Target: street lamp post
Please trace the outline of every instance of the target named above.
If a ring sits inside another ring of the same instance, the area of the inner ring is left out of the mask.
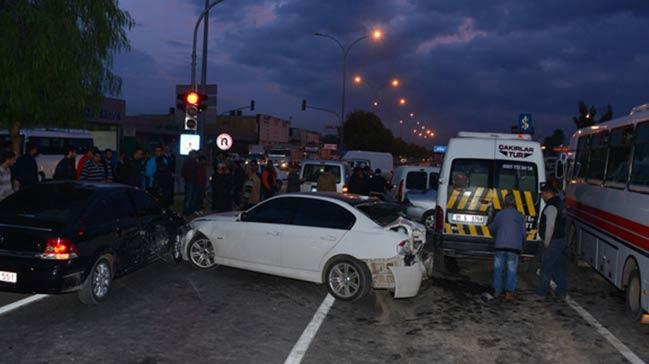
[[[342,153],[344,146],[344,135],[343,126],[345,114],[346,90],[347,66],[347,58],[352,47],[361,41],[370,37],[371,36],[379,40],[383,34],[377,30],[370,35],[363,36],[355,40],[346,47],[336,38],[330,35],[317,32],[313,35],[330,39],[336,43],[340,48],[342,52],[342,84],[341,101],[340,126],[340,130],[339,134],[340,138],[340,153]]]
[[[199,27],[201,23],[206,16],[213,7],[224,1],[225,0],[216,0],[209,4],[206,8],[199,16],[196,22],[193,34],[193,40],[191,60],[192,60],[191,67],[191,86],[194,91],[198,90],[197,89],[196,77],[197,55],[197,35]]]

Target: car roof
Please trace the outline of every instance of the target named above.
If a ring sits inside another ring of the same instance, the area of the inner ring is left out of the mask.
[[[354,206],[364,202],[379,201],[377,198],[348,193],[326,192],[301,192],[297,193],[292,193],[280,195],[279,197],[292,197],[323,198],[334,199],[348,204]]]
[[[131,190],[137,190],[137,188],[132,186],[115,183],[103,183],[83,181],[49,181],[51,182],[46,182],[40,185],[69,185],[76,188],[83,189],[98,191],[108,191]]]
[[[327,165],[325,164],[334,165],[345,165],[345,163],[341,161],[337,160],[303,160],[302,163],[302,165],[308,164],[312,164]]]

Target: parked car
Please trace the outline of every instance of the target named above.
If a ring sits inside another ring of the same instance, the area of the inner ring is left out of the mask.
[[[301,165],[300,176],[301,182],[301,192],[317,192],[317,182],[320,174],[324,172],[326,166],[331,167],[331,172],[336,178],[336,192],[347,192],[347,186],[349,175],[349,167],[344,163],[339,161],[325,160],[304,160]]]
[[[198,269],[210,269],[218,264],[312,282],[326,284],[329,293],[339,300],[356,300],[366,295],[372,287],[394,290],[395,297],[411,297],[417,294],[422,279],[432,271],[432,257],[425,252],[425,227],[404,218],[404,206],[364,197],[334,193],[299,193],[281,195],[267,200],[246,211],[210,215],[193,220],[182,242],[182,257]]]
[[[393,190],[396,191],[395,200],[404,202],[409,191],[424,192],[430,190],[437,190],[440,168],[436,167],[410,166],[401,166],[396,169],[393,182],[396,187],[398,187]]]
[[[407,193],[405,201],[409,203],[409,207],[407,210],[408,217],[423,224],[428,232],[433,232],[435,229],[435,217],[437,197],[437,190],[431,189],[427,191],[419,191],[413,190]]]
[[[125,185],[73,182],[49,182],[18,191],[0,202],[0,291],[55,294],[78,291],[80,300],[87,304],[97,304],[106,298],[111,288],[113,279],[133,271],[164,256],[180,259],[180,252],[171,248],[178,247],[184,220],[172,212],[162,209],[157,201],[146,192]]]

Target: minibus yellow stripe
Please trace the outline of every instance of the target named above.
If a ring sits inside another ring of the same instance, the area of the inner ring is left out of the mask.
[[[493,201],[493,193],[494,195],[493,189],[487,189],[487,191],[486,196],[484,200],[487,201]],[[487,203],[482,203],[480,209],[480,211],[484,212],[485,210],[486,212],[489,207],[489,204]]]
[[[524,215],[526,212],[522,201],[521,194],[519,190],[514,190],[513,192],[516,204],[517,209],[520,213]]]
[[[484,189],[483,187],[477,187],[470,204],[469,205],[468,210],[477,210],[478,204],[481,201]]]
[[[447,204],[447,208],[449,209],[453,209],[455,203],[459,194],[459,190],[453,190],[452,194],[451,195]]]
[[[498,195],[498,193],[496,189],[492,189],[490,190],[492,193],[492,200],[494,207],[496,210],[500,210],[501,208],[500,199]]]
[[[445,223],[444,230],[446,234],[452,234],[452,232],[451,225],[449,223]]]
[[[532,197],[532,193],[529,191],[525,191],[524,193],[527,205],[529,212],[529,216],[533,216],[532,217],[536,216],[536,214],[535,205]]]
[[[491,237],[490,231],[489,230],[487,226],[483,225],[482,227],[481,225],[482,235],[486,237]]]
[[[465,191],[463,194],[462,198],[459,203],[457,209],[460,210],[464,209],[466,205],[469,198],[470,196],[471,198],[472,192],[470,191]]]
[[[473,225],[468,225],[470,234],[471,235],[475,236],[478,235],[476,227]]]
[[[464,232],[463,226],[458,224],[459,225],[456,225],[458,232],[461,235],[465,235],[465,230]]]

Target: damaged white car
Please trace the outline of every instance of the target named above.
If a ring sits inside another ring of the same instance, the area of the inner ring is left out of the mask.
[[[218,265],[222,265],[324,284],[334,297],[341,300],[356,300],[368,294],[371,288],[388,289],[394,292],[394,297],[413,297],[418,293],[422,279],[427,278],[432,271],[432,255],[425,247],[426,230],[424,226],[404,218],[403,206],[348,194],[324,193],[306,193],[302,194],[286,194],[266,200],[247,211],[208,215],[196,219],[191,222],[180,247],[183,258],[199,269],[209,269]]]

